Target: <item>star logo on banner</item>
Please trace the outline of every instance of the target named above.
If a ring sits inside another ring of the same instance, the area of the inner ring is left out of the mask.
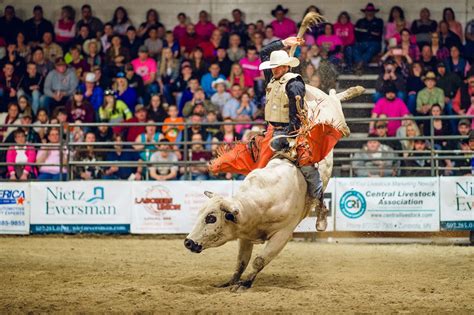
[[[17,205],[23,205],[24,201],[24,198],[23,197],[19,197],[18,199],[17,197]]]

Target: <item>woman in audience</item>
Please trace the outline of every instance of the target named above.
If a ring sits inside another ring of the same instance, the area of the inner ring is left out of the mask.
[[[79,178],[84,180],[101,179],[103,175],[104,170],[101,166],[93,165],[97,162],[104,161],[104,149],[96,146],[91,145],[87,145],[84,147],[80,147],[76,152],[74,156],[74,160],[81,162],[86,162],[87,164],[79,166],[75,168],[75,178]],[[96,143],[96,138],[94,132],[91,131],[86,133],[84,140],[85,143]]]
[[[229,47],[227,50],[227,55],[229,59],[233,62],[237,62],[238,63],[241,59],[245,57],[245,51],[241,46],[241,39],[239,35],[237,34],[231,34],[229,38]]]
[[[10,180],[27,180],[35,177],[35,173],[36,169],[33,165],[20,165],[26,163],[35,163],[36,159],[36,152],[34,148],[26,144],[26,134],[24,130],[19,128],[13,132],[14,135],[15,145],[8,148],[6,155],[6,159],[8,174]]]
[[[172,86],[179,76],[180,69],[180,65],[179,60],[175,58],[171,49],[172,48],[163,48],[161,60],[158,67],[157,79],[161,90],[168,104],[173,104],[176,102],[172,94]]]
[[[67,103],[66,108],[68,119],[68,121],[72,123],[78,120],[84,123],[93,123],[95,120],[95,114],[94,110],[92,106],[84,97],[82,89],[77,89],[71,100]]]
[[[416,105],[417,93],[425,87],[425,85],[422,79],[423,71],[421,64],[418,62],[416,62],[411,65],[410,75],[407,79],[406,87],[408,96],[407,102],[407,106],[409,110],[412,115],[416,115]]]
[[[142,23],[137,31],[137,36],[141,38],[146,39],[150,28],[155,27],[162,26],[162,25],[159,21],[159,16],[158,12],[154,9],[149,9],[146,14],[146,21]]]
[[[420,51],[418,45],[415,45],[417,44],[413,42],[413,39],[410,32],[407,28],[405,28],[401,30],[400,35],[400,47],[402,51],[402,55],[405,56],[409,56],[412,60],[413,61],[418,61],[420,57]]]
[[[229,80],[231,86],[235,84],[239,84],[243,91],[250,87],[253,87],[254,83],[253,79],[248,76],[244,73],[241,65],[235,62],[232,66],[230,75],[228,79],[228,82]]]
[[[353,46],[355,42],[354,27],[350,19],[350,15],[345,11],[344,11],[339,14],[337,21],[334,25],[334,33],[341,39],[342,43],[342,51],[344,55],[344,60],[346,65],[345,70],[347,71],[351,69],[352,65],[352,58],[353,54],[352,52]]]
[[[444,8],[443,13],[443,21],[448,23],[449,29],[453,32],[461,39],[463,38],[463,30],[462,26],[460,22],[456,21],[455,16],[455,14],[452,8]]]
[[[59,20],[54,24],[55,42],[62,47],[64,51],[68,50],[71,42],[74,40],[76,33],[75,15],[75,11],[73,7],[68,5],[62,7],[61,12],[61,16]]]
[[[251,45],[255,47],[257,51],[259,54],[263,47],[264,33],[260,32],[256,32],[251,40],[251,43],[248,44],[247,47]]]
[[[448,48],[449,49],[453,46],[458,46],[458,47],[462,46],[461,39],[453,32],[449,29],[449,26],[447,22],[443,21],[441,21],[438,26],[439,30],[440,45]]]
[[[124,36],[129,26],[133,26],[128,16],[128,13],[124,7],[120,6],[115,9],[111,23],[113,27],[113,31],[118,34]]]
[[[49,118],[47,112],[44,108],[40,108],[37,113],[34,125],[36,125],[34,128],[35,132],[37,132],[41,140],[41,142],[46,142],[47,138],[46,140],[47,127],[41,126],[49,123]]]
[[[124,65],[130,61],[130,54],[128,49],[122,45],[122,38],[118,35],[114,35],[111,40],[111,47],[107,50],[105,59],[108,70],[106,72],[109,76],[114,77],[117,72],[123,71]]]
[[[253,102],[250,97],[248,93],[244,92],[241,97],[239,109],[238,107],[237,112],[237,116],[235,121],[242,122],[248,122],[253,121],[254,117],[257,112],[257,106]],[[239,125],[235,126],[236,133],[242,134],[247,129],[251,128],[251,125],[247,124]]]
[[[46,77],[46,76],[50,70],[51,71],[54,67],[53,63],[50,61],[45,59],[44,52],[42,48],[38,47],[33,50],[32,57],[32,62],[36,64],[37,69],[37,73],[39,73],[42,77]]]
[[[29,115],[27,116],[33,117],[33,110],[31,105],[27,97],[23,95],[19,97],[18,98],[18,102],[20,113],[19,117],[20,116]]]
[[[31,57],[31,48],[25,41],[25,37],[24,33],[20,31],[19,33],[18,31],[16,42],[17,46],[16,50],[18,55],[23,58],[26,62],[29,62]]]
[[[60,164],[61,166],[61,148],[59,148],[60,138],[59,128],[50,128],[47,132],[47,137],[49,146],[45,146],[40,149],[37,154],[36,159],[36,163],[41,164],[47,164],[45,165],[39,166],[39,171],[38,180],[52,180],[56,181],[61,179],[61,175],[65,175],[67,171],[65,166],[61,171]],[[67,148],[62,148],[62,155],[63,165],[66,165],[67,161],[67,155],[68,153]]]
[[[453,134],[450,125],[449,120],[439,119],[434,119],[429,121],[425,121],[424,126],[424,130],[423,135],[428,136],[432,135],[435,136],[448,136]],[[442,109],[439,104],[435,104],[431,106],[430,115],[434,117],[438,117],[442,115]],[[447,149],[448,145],[448,141],[439,139],[435,141],[435,149],[440,150]]]
[[[418,127],[418,126],[414,120],[409,119],[404,121],[402,126],[397,130],[396,136],[399,138],[410,138],[419,137],[420,135],[420,131]],[[400,140],[401,148],[405,151],[414,150],[414,140],[410,139],[402,139],[404,140]],[[405,157],[409,156],[411,154],[408,152],[404,152],[403,155]]]
[[[103,62],[101,54],[101,47],[100,43],[97,39],[93,38],[95,39],[89,39],[85,41],[82,47],[85,54],[85,58],[87,63],[91,69],[96,66],[100,66],[104,63]]]
[[[409,28],[409,23],[406,21],[404,12],[402,8],[398,6],[393,6],[390,11],[388,21],[385,25],[385,34],[384,38],[388,44],[392,38],[396,40],[398,44],[400,42],[400,35],[401,30],[405,28]]]
[[[208,71],[209,66],[207,62],[203,59],[203,52],[201,48],[200,47],[196,47],[191,53],[190,58],[191,58],[190,63],[190,65],[193,71],[194,76],[200,81],[203,75],[207,73]]]
[[[221,126],[220,131],[214,136],[213,141],[214,142],[224,142],[228,144],[231,144],[235,142],[235,141],[239,141],[241,138],[240,134],[234,129],[236,125],[232,124],[233,120],[229,117],[225,117],[223,121],[224,124]]]
[[[155,125],[153,120],[150,119],[146,122],[152,124],[145,127],[145,132],[138,135],[134,142],[137,144],[133,144],[133,148],[138,152],[142,161],[150,161],[150,157],[156,150],[156,145],[165,137],[161,133],[157,131],[157,126]]]
[[[128,107],[129,108],[135,108],[136,105],[138,100],[138,96],[135,88],[129,86],[128,80],[123,72],[119,72],[116,76],[116,80],[115,87],[116,98],[123,101]]]
[[[445,61],[450,55],[449,49],[448,48],[441,45],[440,42],[439,37],[439,33],[435,32],[434,32],[432,33],[431,34],[431,47],[432,55],[435,56],[438,61]]]
[[[105,54],[110,47],[111,45],[111,39],[114,34],[114,31],[113,24],[109,22],[104,25],[103,35],[101,36],[100,40],[102,48],[102,52]]]
[[[18,128],[17,126],[13,127],[9,125],[19,125],[20,123],[20,109],[17,103],[10,103],[7,108],[7,112],[5,113],[0,113],[0,143],[4,141],[10,134],[11,133]]]
[[[339,63],[341,57],[339,53],[341,50],[343,44],[341,40],[338,36],[334,34],[334,29],[332,23],[326,23],[324,27],[324,33],[320,35],[317,39],[316,44],[321,48],[325,49],[328,53],[330,61],[335,64]]]
[[[115,94],[113,90],[106,90],[105,93],[104,102],[99,110],[99,117],[101,121],[103,121],[119,123],[125,120],[132,118],[132,114],[127,105],[123,101],[116,99]]]
[[[461,54],[460,49],[456,46],[452,46],[450,50],[450,56],[445,62],[448,72],[452,72],[459,76],[460,79],[463,80],[465,79],[467,73],[471,67],[470,66],[466,59],[461,56]]]
[[[160,123],[164,121],[167,116],[167,112],[163,102],[162,96],[159,94],[155,94],[151,96],[151,97],[149,105],[147,107],[147,117],[151,120],[155,122]]]

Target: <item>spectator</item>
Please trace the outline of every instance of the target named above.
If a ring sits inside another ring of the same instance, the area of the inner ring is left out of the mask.
[[[184,131],[184,120],[182,117],[178,117],[178,110],[176,105],[169,105],[167,113],[168,117],[164,119],[164,124],[162,128],[162,132],[167,140],[172,143],[175,143],[178,136],[180,132]]]
[[[39,166],[39,171],[38,180],[49,180],[56,181],[61,180],[61,177],[65,175],[67,171],[65,167],[61,170],[61,156],[62,158],[62,164],[66,165],[67,161],[67,157],[68,153],[67,148],[59,148],[60,138],[60,134],[58,128],[50,128],[47,133],[48,143],[53,146],[47,146],[41,147],[37,154],[36,159],[36,164],[46,164]]]
[[[174,58],[178,58],[180,53],[180,48],[179,43],[175,38],[172,31],[166,31],[165,35],[165,39],[163,43],[163,47],[166,48],[170,48],[172,52]]]
[[[38,47],[33,51],[32,56],[32,62],[36,64],[37,71],[41,76],[45,78],[49,72],[50,71],[54,68],[54,64],[50,61],[46,59],[45,60],[43,49],[40,47]]]
[[[420,62],[423,68],[423,72],[425,73],[430,72],[435,72],[436,70],[436,66],[438,62],[437,58],[434,57],[432,51],[431,47],[428,45],[424,45],[421,50],[421,57]]]
[[[265,28],[265,37],[263,41],[263,45],[265,46],[274,41],[279,40],[279,38],[274,35],[274,30],[273,26],[269,25],[268,24]]]
[[[366,65],[371,61],[373,57],[381,51],[381,43],[383,31],[383,21],[375,16],[375,13],[379,11],[372,3],[368,3],[366,7],[360,10],[365,13],[365,18],[358,20],[355,26],[355,32],[356,42],[354,48],[354,61],[356,64],[356,72],[360,75],[365,64]]]
[[[239,64],[241,65],[244,75],[253,81],[248,84],[252,83],[252,88],[255,82],[261,81],[261,85],[263,90],[263,84],[264,78],[263,74],[259,69],[259,65],[261,64],[261,60],[258,56],[256,48],[253,46],[249,46],[246,51],[246,57],[240,60]]]
[[[384,139],[379,140],[380,144],[386,145],[391,148],[395,151],[397,151],[401,149],[400,142],[394,139],[390,139],[388,135],[388,126],[387,121],[383,120],[375,121],[375,125],[373,134],[380,138],[386,138]],[[385,114],[378,117],[381,118],[386,118]]]
[[[164,121],[167,116],[167,113],[165,108],[165,104],[163,104],[163,100],[161,95],[157,94],[156,94],[151,97],[150,102],[147,108],[147,117],[155,122],[160,123]]]
[[[91,6],[87,4],[86,4],[81,7],[81,11],[82,19],[79,20],[76,25],[76,29],[81,29],[82,26],[86,26],[88,27],[93,38],[95,38],[99,37],[103,29],[103,24],[101,20],[93,15]]]
[[[402,53],[402,55],[408,58],[408,57],[413,61],[418,61],[420,57],[420,52],[419,47],[415,44],[417,43],[413,43],[410,31],[406,28],[405,28],[400,31],[400,46]]]
[[[85,83],[81,85],[81,90],[83,91],[84,99],[89,102],[92,106],[95,113],[97,113],[102,105],[104,100],[104,92],[102,88],[97,84],[96,80],[96,76],[93,72],[85,73]]]
[[[203,58],[203,52],[201,48],[200,47],[196,47],[192,52],[190,56],[190,64],[192,68],[194,76],[199,80],[201,80],[204,75],[208,72],[209,65]]]
[[[61,14],[60,19],[56,22],[54,26],[55,38],[55,42],[59,44],[63,49],[67,51],[76,34],[75,11],[73,7],[69,5],[61,7]]]
[[[449,29],[453,32],[461,39],[463,38],[463,33],[462,26],[460,22],[456,21],[455,16],[455,14],[452,8],[444,8],[443,13],[443,18],[442,20],[447,23],[448,23]]]
[[[394,84],[387,83],[384,87],[384,98],[379,99],[376,103],[374,108],[372,112],[371,118],[375,118],[379,117],[383,115],[389,118],[399,118],[407,116],[410,113],[402,99],[396,97],[397,93],[397,90]],[[401,125],[401,120],[390,120],[388,123],[388,133],[387,133],[389,137],[395,136],[397,130]],[[374,123],[373,120],[370,124],[370,129],[372,133],[374,130]]]
[[[431,155],[430,151],[427,147],[425,140],[415,139],[413,148],[415,152],[409,153],[407,157],[413,158],[415,159],[407,159],[403,160],[402,166],[405,168],[402,173],[404,177],[405,176],[416,177],[431,176]]]
[[[143,97],[145,102],[149,101],[150,94],[154,94],[158,93],[158,85],[156,81],[157,67],[156,61],[149,57],[148,52],[148,48],[145,46],[141,46],[139,50],[138,58],[133,60],[131,63],[133,65],[135,73],[143,79],[143,83],[147,93]]]
[[[243,90],[247,88],[253,87],[254,82],[251,77],[248,76],[244,73],[241,65],[237,63],[233,64],[231,69],[231,73],[228,79],[231,85],[236,84],[238,84],[242,89]]]
[[[179,115],[182,116],[182,112],[187,102],[192,100],[194,96],[194,94],[199,88],[200,90],[199,82],[197,78],[192,77],[188,82],[188,86],[187,87],[182,93],[182,94],[178,107],[179,111]]]
[[[167,139],[163,139],[158,147],[158,151],[154,152],[150,158],[150,162],[155,163],[161,163],[154,166],[153,163],[149,169],[149,174],[152,179],[164,181],[165,180],[172,180],[177,178],[178,171],[178,167],[177,165],[178,159],[174,152],[172,152],[172,147]]]
[[[40,5],[36,5],[33,9],[33,17],[24,22],[24,29],[26,40],[33,48],[39,45],[43,38],[44,33],[48,32],[53,33],[54,31],[54,27],[52,23],[48,20],[44,18],[43,13],[43,9]]]
[[[423,70],[421,65],[418,61],[412,64],[409,77],[407,78],[407,82],[406,87],[408,96],[407,97],[407,107],[412,115],[416,115],[416,105],[417,93],[425,87],[425,84],[423,83],[422,76]]]
[[[92,36],[90,33],[89,27],[86,25],[82,25],[78,30],[77,36],[74,39],[71,43],[71,47],[79,47],[81,50],[85,41],[92,38]]]
[[[462,46],[461,40],[455,33],[450,30],[449,31],[449,26],[447,22],[443,21],[441,21],[438,26],[439,30],[439,33],[440,45],[449,49],[454,46]]]
[[[41,108],[37,112],[34,124],[38,126],[34,127],[34,131],[38,134],[41,140],[41,142],[46,142],[47,127],[44,127],[40,125],[45,125],[49,123],[49,118],[47,113],[45,109]]]
[[[192,137],[196,134],[200,134],[200,138],[205,140],[203,141],[208,142],[212,141],[212,135],[209,133],[207,131],[203,126],[203,117],[197,114],[193,114],[189,119],[189,123],[191,123],[192,124],[188,127],[186,132],[181,132],[176,140],[177,144],[178,143],[185,141],[191,141]],[[211,146],[209,143],[209,145],[209,150]]]
[[[30,115],[28,116],[32,117],[33,113],[31,105],[26,97],[27,96],[21,95],[23,96],[18,97],[18,103],[20,111],[20,117],[22,117],[25,115]]]
[[[82,82],[83,78],[84,74],[90,71],[90,67],[87,62],[82,56],[81,53],[80,48],[72,46],[70,50],[71,57],[72,59],[69,63],[70,67],[71,67],[75,70],[77,78]]]
[[[370,138],[376,138],[376,135],[369,135],[369,139],[360,152],[355,153],[353,157],[353,161],[351,162],[352,168],[356,177],[386,177],[393,176],[394,172],[395,164],[394,160],[395,156],[392,149],[386,145],[381,144],[378,140]],[[384,160],[378,160],[378,158],[384,158]]]
[[[189,81],[192,79],[192,70],[189,64],[190,63],[181,65],[181,72],[180,74],[174,83],[173,83],[171,88],[173,97],[174,97],[176,105],[177,104],[181,104],[181,99],[184,91],[187,89]]]
[[[241,122],[248,122],[253,121],[257,113],[257,107],[253,101],[250,98],[249,94],[245,92],[242,94],[239,108],[237,110],[237,114],[236,121]],[[236,130],[239,134],[243,134],[244,131],[251,128],[251,125],[247,124],[242,125],[237,125]]]
[[[345,10],[339,14],[337,21],[334,25],[334,33],[341,39],[342,43],[342,51],[344,55],[345,67],[345,72],[349,71],[352,67],[353,47],[355,41],[354,26],[351,21],[349,14]]]
[[[217,28],[216,27],[213,23],[208,20],[209,19],[208,12],[204,10],[203,10],[199,12],[199,21],[196,23],[195,28],[196,34],[203,40],[209,40],[213,31]]]
[[[212,62],[215,58],[217,48],[220,47],[222,40],[222,35],[220,30],[219,29],[215,29],[212,33],[211,38],[207,41],[202,41],[199,45],[199,46],[203,51],[203,55],[204,59],[208,62]]]
[[[463,83],[459,89],[458,89],[452,102],[452,106],[454,111],[459,115],[465,115],[470,106],[472,102],[471,99],[474,95],[474,70],[471,70],[467,75],[466,83]]]
[[[448,48],[440,44],[440,37],[438,33],[437,32],[433,32],[432,34],[431,32],[431,47],[430,54],[428,54],[428,50],[426,47],[425,52],[425,58],[427,61],[429,60],[427,56],[431,55],[430,58],[433,58],[433,55],[437,60],[438,61],[445,61],[450,56],[450,52]],[[426,44],[422,47],[428,46],[428,44]],[[432,71],[432,68],[431,70],[428,71]]]
[[[119,72],[123,70],[125,64],[130,61],[130,54],[127,48],[122,45],[122,41],[121,36],[117,35],[113,35],[111,41],[111,46],[107,50],[105,59],[108,70],[107,72],[109,76],[113,77]]]
[[[258,54],[261,51],[264,45],[263,44],[264,36],[263,32],[256,32],[252,38],[249,40],[251,40],[247,45],[247,47],[254,46]]]
[[[448,136],[452,135],[451,127],[448,120],[436,119],[432,119],[424,124],[424,135],[427,136],[433,135],[434,136]],[[441,116],[442,112],[442,107],[438,104],[432,104],[430,111],[430,115],[433,117],[437,117]],[[435,140],[435,145],[434,149],[439,150],[444,150],[448,149],[448,140]]]
[[[154,9],[149,9],[146,14],[146,21],[141,24],[137,32],[137,36],[140,38],[146,38],[150,37],[148,35],[149,31],[153,28],[157,29],[159,27],[164,25],[159,22],[159,16],[158,12]]]
[[[420,18],[414,21],[411,26],[411,33],[416,36],[416,41],[420,47],[426,44],[430,44],[430,34],[437,31],[437,22],[430,19],[430,12],[428,8],[422,8],[420,11]]]
[[[236,125],[232,123],[235,121],[230,117],[226,117],[223,121],[224,124],[220,126],[220,131],[213,137],[214,142],[223,142],[228,144],[232,144],[236,142],[241,140],[241,135],[236,130]]]
[[[128,81],[124,72],[118,72],[115,78],[116,82],[115,91],[117,100],[122,100],[127,106],[129,108],[134,108],[137,103],[138,99],[137,95],[136,90],[128,85]]]
[[[339,54],[341,50],[342,46],[342,41],[338,36],[334,34],[334,28],[332,24],[326,22],[324,29],[324,33],[319,36],[316,42],[318,46],[326,50],[329,53],[330,61],[338,65],[340,56]]]
[[[139,161],[139,157],[137,153],[129,150],[123,146],[122,141],[123,143],[122,136],[118,135],[114,135],[112,139],[114,143],[114,151],[107,153],[105,161],[110,162],[135,162]],[[141,166],[136,168],[120,166],[111,165],[109,168],[105,169],[102,178],[104,179],[139,180],[141,179],[142,168]]]
[[[240,105],[240,101],[243,92],[241,86],[238,84],[233,84],[231,88],[231,92],[232,98],[226,102],[222,109],[221,110],[222,117],[229,117],[233,119],[234,119],[238,116],[237,111],[239,109]]]
[[[138,99],[139,103],[143,103],[143,96],[145,92],[145,89],[142,77],[136,74],[134,68],[132,64],[129,63],[125,65],[125,67],[124,71],[128,81],[128,85],[136,90],[138,97]]]
[[[0,95],[1,99],[0,108],[0,112],[5,112],[7,104],[12,102],[16,102],[18,94],[19,83],[19,79],[15,72],[13,64],[7,62],[3,67],[3,71],[0,75]]]
[[[296,23],[292,20],[284,16],[290,11],[281,5],[277,5],[275,9],[270,12],[276,18],[270,24],[273,28],[273,32],[275,37],[282,39],[293,36],[297,33]]]
[[[233,33],[237,34],[241,37],[239,38],[244,38],[246,35],[247,26],[243,20],[242,17],[242,11],[239,9],[233,9],[232,12],[233,22],[232,20],[229,26],[230,32]]]
[[[413,138],[418,137],[421,135],[418,126],[415,121],[411,120],[405,120],[405,122],[397,131],[397,135],[396,133],[397,138]],[[401,149],[404,151],[409,151],[414,150],[414,140],[412,139],[402,139],[404,140],[400,140]],[[406,157],[410,154],[408,152],[404,152],[402,156]]]
[[[231,67],[232,65],[232,61],[228,58],[227,54],[227,50],[223,47],[221,46],[217,48],[216,55],[216,61],[221,69],[221,73],[227,78],[230,74]]]
[[[7,108],[7,112],[0,112],[0,124],[3,126],[0,126],[0,143],[4,141],[10,134],[11,133],[18,128],[17,126],[13,127],[9,126],[10,125],[19,125],[20,123],[19,115],[20,111],[18,104],[14,103],[10,103]]]
[[[18,129],[13,132],[14,137],[15,145],[9,147],[6,156],[6,160],[9,178],[11,180],[27,180],[35,177],[35,167],[32,165],[24,165],[24,163],[35,163],[36,159],[36,153],[33,147],[27,145],[26,139],[26,135],[23,129]]]
[[[118,128],[118,131],[126,131],[126,142],[134,142],[139,135],[145,132],[145,126],[141,125],[142,126],[132,125],[130,126]],[[134,116],[126,120],[125,123],[143,123],[147,122],[147,111],[144,105],[138,103],[135,108]]]
[[[176,102],[172,94],[172,86],[178,78],[180,70],[180,64],[179,60],[175,58],[171,49],[172,48],[163,48],[162,53],[161,60],[158,67],[158,72],[157,76],[160,89],[166,100],[170,104]]]
[[[41,91],[43,90],[44,77],[37,72],[37,67],[35,63],[31,62],[27,64],[27,70],[25,74],[21,79],[20,84],[20,90],[18,93],[19,96],[23,96],[27,97],[28,101],[32,102],[32,107],[34,114],[38,111],[40,104]]]
[[[109,22],[104,25],[103,35],[100,38],[103,53],[106,53],[108,49],[109,49],[111,45],[110,41],[112,37],[114,34],[113,25]]]
[[[78,149],[75,153],[74,160],[79,162],[83,162],[83,165],[79,166],[75,169],[75,177],[84,180],[101,179],[104,173],[104,170],[101,166],[95,165],[95,162],[105,161],[104,154],[98,148],[92,145],[87,144],[84,148]],[[96,143],[96,138],[94,133],[91,131],[86,133],[85,137],[84,142],[92,144]]]
[[[211,103],[219,109],[219,112],[222,112],[222,109],[227,101],[231,99],[232,96],[226,91],[229,87],[230,86],[228,81],[224,79],[220,78],[219,78],[212,83],[212,88],[217,92],[211,96]]]
[[[465,77],[465,76],[470,68],[470,66],[466,59],[463,58],[460,54],[460,49],[456,46],[452,46],[450,49],[450,57],[446,60],[446,64],[449,72],[455,73],[462,81]]]
[[[148,38],[144,40],[144,47],[145,45],[148,49],[149,54],[151,58],[156,59],[159,57],[163,48],[163,41],[162,39],[158,37],[158,27],[154,26],[150,27],[147,34]]]
[[[12,64],[14,67],[14,72],[16,76],[22,76],[25,71],[26,67],[25,60],[21,57],[19,55],[17,51],[17,47],[15,42],[11,42],[13,43],[8,43],[7,48],[7,55],[3,58],[0,61],[0,63],[2,66],[8,63]]]
[[[181,12],[177,16],[178,21],[178,25],[175,26],[173,30],[173,34],[176,39],[180,44],[181,42],[181,40],[186,36],[187,30],[187,18],[186,14]]]
[[[207,165],[210,160],[212,156],[209,151],[205,151],[204,146],[202,143],[204,139],[200,133],[196,133],[192,135],[191,141],[193,142],[189,153],[190,160],[194,162],[201,162],[201,164],[194,164],[190,167],[190,171],[188,174],[184,174],[181,178],[183,180],[208,180],[208,167]],[[183,166],[181,172],[185,172]]]
[[[113,141],[113,138],[114,134],[111,128],[107,125],[99,125],[96,129],[95,131],[96,139],[97,142],[109,142]],[[103,146],[103,148],[107,148],[107,146]]]
[[[131,59],[135,59],[139,56],[138,55],[139,48],[143,45],[143,41],[139,38],[137,36],[137,32],[134,26],[129,26],[126,33],[126,37],[123,40],[123,46],[127,48],[130,54]]]
[[[317,23],[316,25],[312,26],[310,30],[306,31],[303,38],[304,38],[306,45],[312,46],[316,43],[316,39],[321,35],[324,33],[324,28],[325,24],[323,23]],[[306,9],[301,19],[302,21],[306,15],[310,12],[312,12],[316,13],[320,15],[323,15],[320,9],[313,5],[309,5]],[[297,25],[299,29],[301,26],[301,22]]]
[[[472,176],[474,173],[474,160],[473,156],[472,151],[474,151],[474,132],[472,129],[469,134],[469,139],[463,139],[460,143],[460,148],[461,152],[457,154],[459,158],[455,160],[456,169],[454,172],[454,176]]]
[[[181,49],[181,55],[186,58],[190,58],[190,55],[193,51],[200,44],[202,40],[198,35],[195,30],[195,26],[193,24],[189,23],[186,27],[186,33],[181,37],[179,42]]]
[[[397,97],[401,99],[405,99],[406,83],[402,75],[400,70],[397,65],[392,59],[389,59],[383,63],[383,68],[384,72],[380,74],[377,80],[375,85],[376,93],[374,93],[374,101],[376,102],[383,97],[384,93],[384,86],[388,84],[392,84],[396,87],[397,91]]]
[[[117,99],[113,90],[106,90],[104,94],[104,101],[102,105],[99,109],[99,117],[101,121],[105,121],[113,123],[119,123],[132,118],[132,114],[129,109],[127,105],[122,101]]]
[[[164,139],[164,135],[157,131],[157,127],[152,119],[147,120],[148,125],[144,127],[145,131],[137,136],[134,142],[133,147],[139,154],[141,161],[150,161],[150,157],[151,157],[156,148],[157,143]]]
[[[465,36],[464,57],[465,55],[471,65],[474,64],[474,19],[471,19],[466,25]]]
[[[241,59],[245,57],[245,51],[241,46],[241,38],[236,34],[231,34],[229,40],[229,47],[227,50],[227,55],[230,60],[235,63],[235,62],[239,62]]]
[[[428,72],[423,79],[426,87],[419,92],[417,96],[417,104],[416,109],[419,114],[423,115],[427,115],[431,110],[431,106],[435,104],[439,104],[443,110],[444,108],[444,104],[445,98],[443,90],[437,87],[436,86],[436,75],[432,72]]]
[[[31,58],[31,47],[26,43],[25,38],[24,32],[19,32],[17,36],[16,43],[17,50],[16,51],[19,57],[20,57],[25,61],[30,60]]]
[[[71,99],[66,106],[66,110],[68,117],[68,121],[72,123],[79,120],[83,123],[93,123],[95,116],[95,112],[92,106],[84,97],[82,89],[77,89],[75,93]]]
[[[120,35],[125,35],[126,32],[129,26],[133,25],[132,24],[128,16],[128,13],[124,7],[120,6],[115,9],[113,16],[113,17],[110,23],[112,24],[114,32]]]
[[[62,58],[58,58],[55,63],[55,69],[50,72],[45,79],[44,90],[44,94],[42,103],[42,107],[45,107],[48,111],[52,112],[56,106],[64,105],[68,99],[68,98],[72,96],[78,85],[78,79],[74,71],[70,67],[69,69]]]
[[[43,41],[41,45],[40,45],[43,50],[44,56],[44,58],[48,61],[53,62],[59,58],[63,58],[63,49],[59,45],[54,42],[53,41],[53,33],[49,32],[45,32],[43,35]]]
[[[447,106],[447,111],[450,115],[454,115],[454,112],[452,112],[452,104],[451,99],[454,98],[456,93],[461,86],[462,85],[462,81],[459,76],[452,72],[447,72],[446,67],[444,63],[440,62],[437,66],[437,73],[439,74],[437,82],[437,86],[443,90],[445,97],[445,103]]]
[[[396,39],[399,44],[400,41],[400,35],[402,30],[409,27],[409,23],[406,21],[404,12],[402,8],[398,6],[393,6],[390,10],[388,21],[385,26],[385,34],[384,38],[388,44],[392,38]]]
[[[218,64],[214,63],[210,65],[209,69],[209,73],[205,74],[201,79],[201,86],[203,89],[205,93],[207,98],[209,98],[217,91],[212,87],[212,83],[218,79],[220,79],[224,80],[225,78],[222,74],[218,73],[220,72],[220,68]]]
[[[183,110],[183,115],[184,117],[188,117],[192,114],[197,114],[203,116],[205,115],[207,111],[215,109],[211,102],[210,101],[206,99],[205,94],[202,88],[198,88],[194,94],[192,100],[187,102],[184,107]]]
[[[4,10],[4,15],[0,19],[0,36],[4,38],[6,42],[15,42],[17,35],[23,28],[23,21],[16,16],[15,9],[12,5],[7,5]]]

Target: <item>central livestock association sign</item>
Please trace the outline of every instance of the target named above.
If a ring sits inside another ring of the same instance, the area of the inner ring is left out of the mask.
[[[342,178],[337,180],[336,191],[336,230],[344,231],[439,231],[439,190],[437,178]]]
[[[102,233],[128,233],[130,228],[130,210],[131,192],[130,185],[126,182],[117,182],[92,181],[88,182],[65,182],[31,183],[32,202],[31,227],[32,233],[79,233],[83,232]]]

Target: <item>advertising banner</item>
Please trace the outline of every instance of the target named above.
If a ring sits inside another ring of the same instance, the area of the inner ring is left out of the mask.
[[[31,183],[31,233],[105,233],[124,234],[130,232],[131,198],[131,186],[129,182],[107,181],[73,181],[69,182],[41,182]]]
[[[154,233],[167,234],[187,234],[192,230],[198,215],[200,209],[208,199],[204,194],[204,191],[210,191],[226,197],[230,197],[232,193],[232,181],[156,181],[154,182],[134,182],[132,186],[133,199],[131,232],[138,234]]]
[[[0,190],[0,234],[29,234],[30,224],[29,220],[30,216],[30,187],[28,183],[10,183],[2,182]]]
[[[326,232],[334,231],[335,203],[335,179],[330,179],[327,187],[324,193],[324,201],[325,205],[329,211],[329,214],[327,219],[328,223],[327,227]],[[306,218],[299,224],[295,230],[295,232],[316,232],[315,223],[316,225],[316,212],[313,210],[307,218]]]
[[[474,178],[471,176],[465,176],[461,177],[440,177],[440,208],[441,228],[448,230],[474,230]]]
[[[438,178],[398,178],[341,178],[336,180],[336,231],[393,231],[397,232],[408,231],[439,231],[439,193]]]

